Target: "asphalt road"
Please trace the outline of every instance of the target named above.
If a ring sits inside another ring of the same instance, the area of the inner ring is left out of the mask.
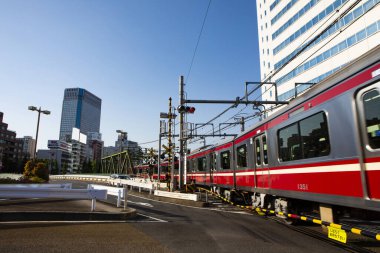
[[[0,252],[152,252],[208,252],[212,253],[221,252],[326,252],[347,252],[344,248],[338,248],[335,244],[320,240],[289,229],[285,226],[258,216],[235,210],[226,210],[222,208],[197,208],[165,203],[144,198],[132,196],[133,192],[128,196],[128,206],[137,209],[138,216],[127,223],[111,223],[97,224],[46,223],[36,224],[22,223],[0,224]],[[74,187],[86,188],[85,183],[75,183]]]
[[[225,208],[203,208],[191,207],[166,203],[136,196],[135,197],[132,191],[128,197],[128,206],[136,209],[140,216],[133,225],[136,229],[160,242],[160,244],[176,252],[240,252],[303,252],[307,250],[309,252],[347,252],[335,246],[289,229],[283,225],[246,212],[241,211],[235,208],[231,210],[225,210]],[[141,219],[142,216],[148,219]]]

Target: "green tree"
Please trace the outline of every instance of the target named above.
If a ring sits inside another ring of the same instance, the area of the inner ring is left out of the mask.
[[[62,169],[61,174],[63,175],[67,174],[68,169],[68,165],[69,164],[65,163],[62,165]]]
[[[100,161],[94,160],[91,162],[92,169],[92,173],[100,173],[100,168],[101,170],[100,165]]]
[[[42,179],[42,181],[49,181],[49,169],[47,163],[35,160],[29,160],[26,164],[24,168],[24,172],[23,175],[28,178],[31,179],[35,178],[40,179]],[[39,181],[41,180],[36,180]]]
[[[81,173],[92,173],[93,169],[92,168],[92,164],[90,160],[85,160],[82,164],[82,168]]]
[[[54,175],[58,174],[59,173],[58,168],[58,164],[57,160],[54,160],[50,161],[51,165],[51,174]]]

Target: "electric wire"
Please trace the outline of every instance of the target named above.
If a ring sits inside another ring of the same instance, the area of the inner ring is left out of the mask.
[[[209,10],[212,0],[209,0],[209,2],[206,11],[201,28],[200,33],[199,33],[195,49],[194,50],[192,58],[188,72],[186,78],[186,82],[190,81],[189,80],[190,75],[194,61],[197,51],[199,44],[203,31],[205,25]]]
[[[380,3],[377,3],[374,5],[360,16],[360,17],[354,20],[346,26],[344,28],[340,29],[338,33],[334,35],[328,40],[318,49],[316,50],[301,62],[293,68],[293,70],[297,68],[303,64],[308,60],[319,52],[327,45],[344,31],[354,24],[355,23],[367,13],[380,4]],[[340,20],[342,18],[360,2],[362,0],[359,0],[354,3],[342,14],[334,21],[334,24]],[[308,46],[303,47],[306,49]],[[332,27],[330,24],[329,28]],[[320,37],[323,33],[319,35]],[[325,28],[324,31],[327,31]],[[310,45],[310,43],[307,44]]]
[[[296,58],[304,51],[315,41],[334,25],[341,19],[358,4],[362,1],[361,0],[357,0],[350,6],[329,25],[318,34],[301,48],[299,52],[298,52],[292,57],[283,65],[273,73],[264,80],[264,82],[273,79],[271,78]],[[308,59],[319,51],[327,44],[337,37],[340,33],[338,33],[334,36],[321,47],[317,50],[310,56],[297,66],[294,69],[301,65],[302,64]],[[235,107],[235,105],[232,105],[206,123],[207,124],[211,123],[213,121],[221,116],[231,109]],[[362,17],[368,12],[380,3],[378,3],[364,13],[357,19],[352,22],[343,29],[342,31],[346,29]],[[246,95],[248,96],[252,94],[252,90]],[[241,101],[247,97],[245,95],[244,97],[239,100]],[[326,21],[320,26],[321,27],[328,22]],[[202,126],[197,127],[201,129]],[[268,90],[263,93],[263,94],[268,91]],[[330,16],[329,21],[331,18]]]
[[[303,45],[311,36],[315,34],[315,32],[307,38],[301,43],[300,47],[302,47],[299,52],[298,52],[292,57],[283,65],[264,80],[264,82],[271,80],[274,75],[275,75],[287,65],[294,60],[314,42],[341,19],[358,4],[362,1],[361,0],[357,0],[340,15],[329,25],[313,38],[307,44]],[[368,12],[374,8],[380,3],[377,3],[365,12],[357,19],[353,21],[342,29],[322,46],[306,59],[294,68],[294,69],[301,65],[307,60],[318,52],[326,45],[338,36],[341,32],[345,30],[361,18]],[[207,8],[206,13],[198,39],[189,70],[188,74],[186,79],[188,80],[191,70],[197,49],[203,29],[211,2],[210,0]],[[202,125],[201,125],[194,129],[195,130],[199,129],[219,118],[231,109],[236,107],[236,105],[231,105],[223,111]],[[224,123],[233,118],[242,111],[241,110],[233,116],[227,120],[222,123]],[[329,17],[320,27],[326,24],[333,16]],[[227,126],[221,130],[229,129],[235,126]],[[188,144],[190,144],[200,140],[194,140]],[[252,94],[251,90],[247,95],[247,97]],[[245,94],[240,100],[246,99]],[[148,142],[151,143],[156,142],[159,140]],[[268,90],[261,94],[261,95],[265,94]],[[247,106],[242,110],[246,110]]]

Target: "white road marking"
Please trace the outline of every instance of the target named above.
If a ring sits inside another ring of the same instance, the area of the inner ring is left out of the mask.
[[[150,207],[155,207],[149,203],[140,202],[136,202],[129,200],[127,200],[127,203],[137,204],[138,205]],[[124,200],[121,201],[124,202]]]
[[[161,222],[168,222],[168,221],[157,218],[150,216],[139,213],[137,213],[137,214],[147,218],[155,220]]]
[[[129,193],[131,196],[147,200],[157,202],[173,205],[185,207],[196,209],[206,210],[222,212],[229,213],[239,214],[252,215],[251,213],[242,211],[228,211],[215,208],[203,207],[198,207],[183,205],[174,203],[166,202],[158,200],[155,200],[147,198],[140,196],[134,195]]]

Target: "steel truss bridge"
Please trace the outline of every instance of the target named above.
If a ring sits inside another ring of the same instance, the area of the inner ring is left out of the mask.
[[[128,150],[126,150],[109,156],[101,158],[101,172],[105,174],[133,174],[133,166],[130,155]]]

